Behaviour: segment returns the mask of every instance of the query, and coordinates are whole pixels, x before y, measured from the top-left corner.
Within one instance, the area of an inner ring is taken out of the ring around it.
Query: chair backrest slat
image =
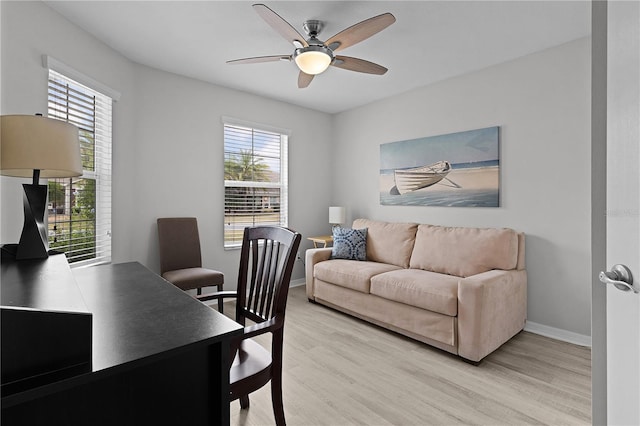
[[[277,276],[276,278],[277,267],[275,267],[271,268],[271,272],[269,280],[266,302],[266,310],[262,311],[264,317],[270,317],[273,310],[273,298],[276,287]],[[272,244],[272,248],[274,263],[277,265],[280,260],[280,253],[281,243],[274,241]]]
[[[263,242],[262,258],[263,266],[260,270],[260,284],[261,282],[260,291],[260,299],[259,301],[260,305],[256,307],[255,313],[261,317],[264,317],[264,311],[263,313],[265,299],[271,267],[271,251],[272,245],[271,241],[265,240]]]
[[[265,264],[262,273],[263,273],[260,300],[260,305],[256,312],[260,317],[267,317],[265,310],[270,311],[266,300],[270,299],[269,292],[273,287],[273,281],[275,281],[274,275],[276,271],[277,259],[274,259],[274,251],[275,241],[265,240],[263,244],[263,251]]]
[[[247,305],[250,306],[253,313],[261,318],[268,318],[264,308],[268,308],[268,293],[273,286],[271,281],[275,279],[276,268],[278,260],[273,258],[273,252],[274,242],[267,239],[260,239],[249,242],[252,244],[252,257],[257,261],[252,263],[251,278],[251,286],[254,290],[247,301]]]
[[[257,295],[259,291],[259,280],[255,273],[256,270],[258,270],[258,262],[259,258],[258,245],[253,241],[249,241],[246,243],[250,245],[250,253],[249,260],[251,261],[250,274],[248,277],[244,277],[249,279],[249,293],[246,302],[246,306],[250,308],[253,304],[253,311],[255,311],[255,307],[257,302]],[[246,273],[249,274],[248,264]],[[242,269],[242,263],[241,266]]]

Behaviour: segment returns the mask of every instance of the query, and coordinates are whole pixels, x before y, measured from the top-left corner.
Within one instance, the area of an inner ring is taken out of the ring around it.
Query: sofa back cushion
[[[404,268],[408,268],[414,245],[418,225],[413,223],[393,223],[377,221],[366,219],[356,219],[351,226],[355,229],[360,229],[367,228],[367,233],[366,254],[367,260],[395,265]]]
[[[410,261],[410,267],[462,277],[466,277],[494,269],[511,270],[516,268],[518,257],[518,235],[514,230],[510,229],[448,227],[428,225],[424,224],[418,227],[414,249]]]

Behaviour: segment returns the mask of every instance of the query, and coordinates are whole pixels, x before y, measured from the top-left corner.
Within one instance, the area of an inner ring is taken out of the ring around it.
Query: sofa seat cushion
[[[379,297],[371,294],[366,294],[328,283],[318,281],[315,288],[316,301],[378,325],[457,354],[457,317],[452,317]],[[363,360],[362,355],[358,359]]]
[[[458,304],[458,283],[460,278],[453,276],[416,269],[404,269],[383,273],[372,277],[370,293],[386,299],[450,316],[456,316]]]
[[[317,263],[314,268],[314,277],[320,280],[365,293],[370,293],[371,277],[382,273],[400,269],[398,266],[375,262],[340,259],[333,259]]]
[[[508,270],[515,269],[518,261],[518,234],[511,229],[449,227],[428,225],[419,225],[417,233],[415,243],[410,262],[410,267],[462,277],[467,277],[495,269]]]

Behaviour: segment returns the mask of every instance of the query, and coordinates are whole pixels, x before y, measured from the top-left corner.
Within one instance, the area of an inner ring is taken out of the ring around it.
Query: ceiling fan
[[[387,73],[387,68],[377,64],[362,59],[334,54],[335,52],[351,46],[372,36],[394,23],[397,19],[390,13],[385,13],[360,22],[336,34],[324,42],[317,38],[323,27],[323,22],[318,20],[306,20],[302,26],[308,36],[306,40],[296,29],[276,13],[264,4],[254,4],[253,8],[273,29],[294,45],[294,53],[290,55],[275,55],[246,58],[226,61],[230,64],[242,64],[293,60],[300,70],[298,81],[298,88],[306,88],[317,74],[324,72],[330,65],[347,70],[371,74],[381,75]]]

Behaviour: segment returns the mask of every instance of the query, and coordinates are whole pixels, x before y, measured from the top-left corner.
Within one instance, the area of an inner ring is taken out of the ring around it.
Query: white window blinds
[[[65,253],[72,267],[109,262],[111,261],[111,188],[112,128],[112,99],[53,70],[49,70],[48,93],[48,116],[75,124],[79,129],[81,154],[84,172],[81,177],[49,180],[48,231],[50,248]]]
[[[287,148],[288,136],[280,133],[236,125],[224,124],[224,169],[225,173],[224,234],[224,248],[237,247],[241,245],[245,226],[268,225],[288,226],[288,180]]]

